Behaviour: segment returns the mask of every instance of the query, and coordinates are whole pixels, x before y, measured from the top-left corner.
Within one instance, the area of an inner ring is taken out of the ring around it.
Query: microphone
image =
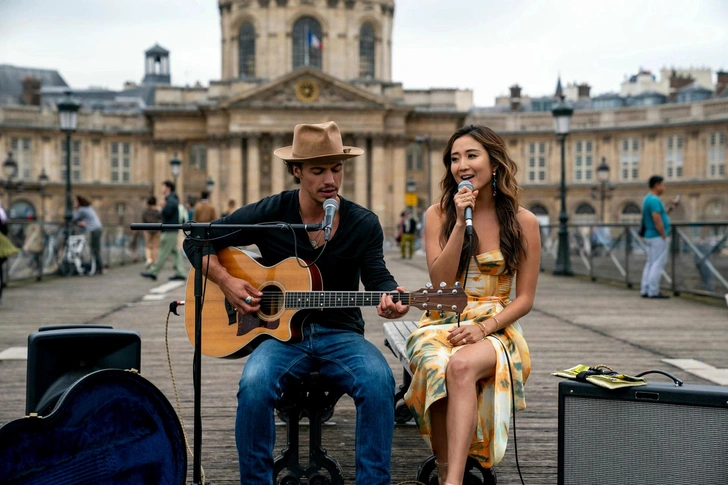
[[[324,218],[322,223],[322,227],[324,231],[324,241],[326,242],[329,240],[331,231],[333,225],[335,213],[336,213],[339,207],[339,203],[334,199],[331,198],[324,201],[323,206],[325,213]]]
[[[466,229],[466,234],[470,236],[473,232],[472,221],[472,207],[466,207],[464,217],[465,215]],[[459,183],[457,188],[459,192],[463,187],[468,188],[472,192],[474,189],[473,184],[466,180]]]

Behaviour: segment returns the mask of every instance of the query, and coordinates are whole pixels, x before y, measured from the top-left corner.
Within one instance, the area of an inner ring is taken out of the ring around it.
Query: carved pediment
[[[306,68],[295,75],[290,75],[241,96],[231,99],[223,104],[228,108],[242,107],[249,108],[305,108],[366,109],[385,108],[389,103],[384,99],[326,75]]]

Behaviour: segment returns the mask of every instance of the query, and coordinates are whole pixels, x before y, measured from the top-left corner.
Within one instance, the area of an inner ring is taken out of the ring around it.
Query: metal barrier
[[[58,273],[58,264],[64,245],[65,236],[62,223],[41,223],[37,221],[9,221],[9,230],[8,237],[21,252],[9,258],[3,268],[8,278],[6,281],[14,281],[35,278],[39,280],[44,276]],[[145,260],[143,235],[129,230],[128,225],[123,226],[104,226],[102,234],[102,259],[105,267],[121,265]]]
[[[728,221],[723,222],[671,223],[671,244],[669,258],[662,275],[661,287],[676,294],[686,293],[723,298],[728,292]],[[646,258],[646,246],[638,234],[639,226],[630,224],[569,224],[571,265],[575,274],[589,276],[594,282],[598,279],[623,282],[628,288],[639,287]],[[541,242],[542,248],[541,271],[552,271],[558,252],[558,225],[541,225]]]

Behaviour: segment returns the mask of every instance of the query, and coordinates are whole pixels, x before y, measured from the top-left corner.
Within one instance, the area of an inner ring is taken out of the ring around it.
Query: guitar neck
[[[345,308],[375,306],[379,304],[382,294],[386,293],[391,296],[395,302],[400,301],[405,305],[409,305],[410,299],[410,293],[388,292],[376,292],[372,291],[368,292],[346,291],[307,291],[303,292],[287,291],[284,296],[285,300],[284,304],[286,308],[292,309],[337,308]]]

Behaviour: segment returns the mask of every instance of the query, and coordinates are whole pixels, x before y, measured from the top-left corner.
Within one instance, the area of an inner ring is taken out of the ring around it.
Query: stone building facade
[[[519,182],[523,185],[522,203],[546,222],[557,223],[561,149],[554,135],[551,112],[525,112],[517,102],[507,112],[473,107],[472,91],[449,89],[408,90],[392,79],[392,24],[395,6],[393,0],[219,0],[221,27],[222,73],[207,86],[174,86],[169,52],[157,45],[145,52],[145,77],[140,85],[128,85],[120,92],[73,91],[84,102],[72,144],[72,176],[74,192],[89,196],[106,224],[138,220],[148,195],[158,194],[161,181],[172,178],[169,162],[176,154],[183,162],[177,190],[184,197],[197,198],[210,178],[215,183],[211,200],[223,212],[229,199],[241,206],[295,185],[282,162],[273,155],[274,149],[291,143],[294,124],[335,120],[342,129],[345,143],[363,148],[366,154],[346,162],[342,195],[372,209],[380,218],[387,234],[393,236],[408,185],[416,190],[420,211],[436,200],[443,171],[442,151],[450,135],[465,123],[482,123],[502,134],[519,168]],[[728,220],[728,178],[725,170],[728,129],[728,97],[713,97],[705,101],[597,110],[583,104],[576,109],[566,151],[569,214],[574,222],[634,221],[650,175],[665,174],[670,194],[682,193],[683,202],[674,217],[678,221]],[[11,195],[41,213],[42,199],[37,180],[43,169],[51,181],[45,192],[45,219],[61,221],[64,205],[65,150],[54,103],[65,88],[42,85],[38,104],[24,102],[29,96],[0,105],[0,145],[17,160],[26,191]],[[610,167],[610,189],[602,216],[599,197],[592,197],[597,182],[596,169],[603,159]]]

